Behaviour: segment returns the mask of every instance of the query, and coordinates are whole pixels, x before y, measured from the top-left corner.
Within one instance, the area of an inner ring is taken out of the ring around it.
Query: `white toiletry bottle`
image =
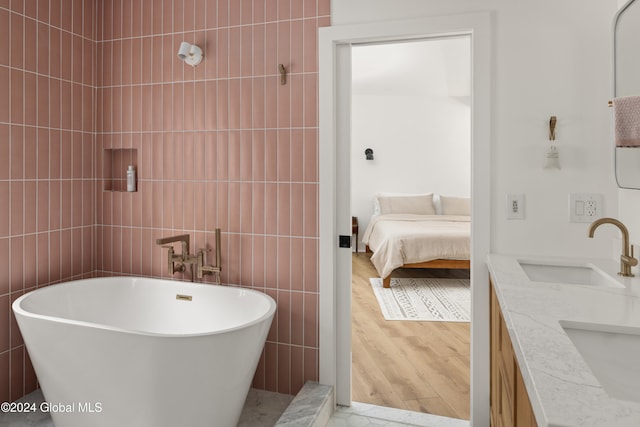
[[[129,164],[126,175],[127,177],[127,191],[130,192],[135,192],[136,190],[136,172],[133,166]]]

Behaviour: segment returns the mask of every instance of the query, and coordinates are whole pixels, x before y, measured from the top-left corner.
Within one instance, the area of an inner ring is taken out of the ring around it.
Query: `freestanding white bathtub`
[[[116,277],[74,281],[38,289],[19,298],[13,303],[13,309],[51,414],[56,427],[115,427],[236,426],[244,404],[276,307],[274,300],[265,294],[247,289],[144,278]]]

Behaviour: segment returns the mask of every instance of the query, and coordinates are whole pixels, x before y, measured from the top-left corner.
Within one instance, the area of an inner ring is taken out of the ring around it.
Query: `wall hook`
[[[549,126],[549,140],[553,141],[556,139],[555,134],[555,130],[557,122],[557,118],[556,116],[552,116],[550,117]]]
[[[280,85],[285,85],[286,83],[286,70],[283,64],[279,64],[278,67],[281,77],[280,83],[282,84]]]

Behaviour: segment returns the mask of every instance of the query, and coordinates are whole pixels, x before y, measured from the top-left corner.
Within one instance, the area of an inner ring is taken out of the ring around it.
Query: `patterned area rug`
[[[391,288],[385,289],[382,285],[382,278],[370,278],[371,285],[385,319],[391,320],[436,321],[459,322],[470,322],[470,279],[415,278],[391,278]]]

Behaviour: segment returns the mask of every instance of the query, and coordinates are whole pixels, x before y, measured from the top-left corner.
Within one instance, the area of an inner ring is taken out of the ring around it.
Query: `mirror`
[[[613,97],[636,96],[640,94],[640,0],[630,0],[620,9],[614,18],[613,27]],[[640,147],[615,147],[615,169],[616,179],[619,187],[623,188],[640,189]]]

